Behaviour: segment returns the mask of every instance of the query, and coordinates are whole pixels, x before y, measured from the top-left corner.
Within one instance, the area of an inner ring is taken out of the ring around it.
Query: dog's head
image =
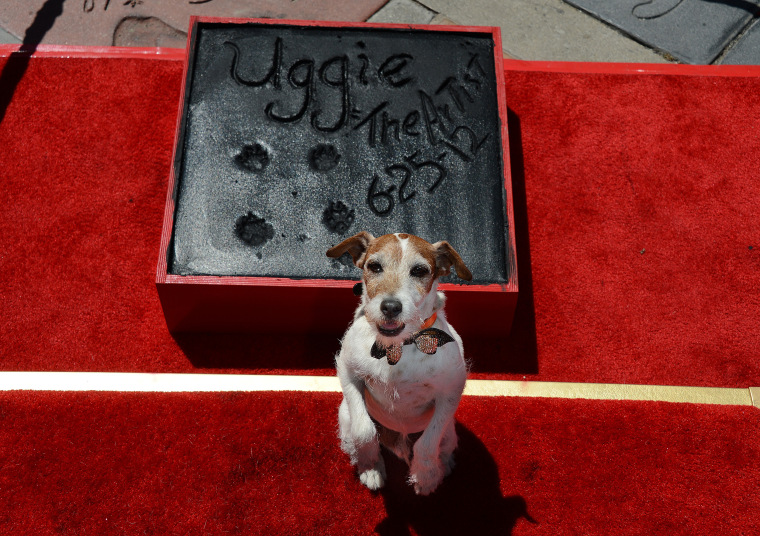
[[[364,314],[372,327],[377,330],[381,342],[391,344],[403,340],[419,329],[425,320],[442,305],[436,291],[439,277],[450,274],[452,265],[461,279],[471,280],[472,275],[460,256],[451,245],[444,241],[432,244],[416,236],[408,234],[388,234],[376,238],[367,232],[360,232],[327,251],[327,256],[337,258],[348,252],[355,265],[363,270],[363,293],[362,298]]]

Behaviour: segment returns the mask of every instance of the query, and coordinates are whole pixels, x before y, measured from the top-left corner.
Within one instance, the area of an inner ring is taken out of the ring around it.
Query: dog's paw
[[[440,484],[444,476],[441,474],[440,478],[419,477],[421,475],[414,474],[410,476],[410,481],[414,488],[414,490],[417,495],[426,496],[434,492]]]
[[[360,482],[373,491],[380,489],[385,484],[386,478],[386,470],[384,461],[378,450],[374,459],[365,457],[359,464],[358,470]]]
[[[372,491],[376,491],[384,486],[386,478],[384,467],[378,465],[377,467],[366,470],[359,474],[359,478],[362,484]]]
[[[442,466],[436,463],[422,464],[413,462],[412,471],[409,478],[409,482],[413,485],[416,494],[421,495],[428,495],[434,491],[440,484],[444,477],[444,470]]]

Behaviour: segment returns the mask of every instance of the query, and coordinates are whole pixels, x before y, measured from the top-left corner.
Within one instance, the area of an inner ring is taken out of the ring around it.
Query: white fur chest
[[[376,359],[369,354],[375,339],[360,337],[361,343],[356,345],[351,353],[351,366],[358,377],[362,378],[368,392],[365,396],[368,410],[373,418],[388,428],[407,434],[422,431],[426,426],[437,400],[443,397],[459,396],[463,390],[467,372],[461,349],[461,340],[456,332],[443,321],[435,325],[453,336],[454,341],[439,347],[435,354],[424,354],[414,344],[404,345],[401,359],[393,366],[384,358]],[[353,327],[363,331],[360,318]]]

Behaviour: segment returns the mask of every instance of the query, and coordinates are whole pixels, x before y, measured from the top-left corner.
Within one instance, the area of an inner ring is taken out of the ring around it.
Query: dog
[[[410,465],[409,481],[418,495],[429,495],[454,468],[453,452],[457,445],[454,416],[466,382],[467,371],[461,338],[447,322],[444,311],[445,295],[437,290],[439,278],[449,274],[453,266],[459,278],[470,281],[473,276],[460,256],[448,242],[443,241],[432,244],[411,234],[388,234],[376,238],[367,232],[360,232],[328,250],[327,257],[338,258],[348,252],[357,268],[362,269],[361,302],[341,342],[341,349],[336,358],[336,368],[343,394],[339,412],[339,436],[342,449],[357,468],[360,481],[372,491],[383,487],[387,476],[380,448],[381,444]]]

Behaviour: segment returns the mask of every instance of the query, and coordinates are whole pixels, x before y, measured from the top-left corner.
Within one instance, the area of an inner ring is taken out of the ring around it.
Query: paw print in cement
[[[236,220],[235,227],[235,232],[240,239],[252,246],[258,246],[262,245],[274,237],[274,230],[272,225],[266,222],[264,218],[260,218],[249,211],[246,215],[241,216]]]
[[[355,219],[355,211],[346,206],[342,201],[331,201],[323,214],[323,223],[329,231],[341,234],[345,233],[351,226]]]
[[[334,146],[327,144],[319,144],[310,150],[308,157],[312,169],[323,172],[329,171],[335,168],[339,163],[341,156],[337,151]]]
[[[235,156],[235,161],[239,167],[245,170],[253,172],[261,172],[267,167],[270,161],[269,153],[265,147],[258,143],[250,145],[244,145],[240,153]]]

